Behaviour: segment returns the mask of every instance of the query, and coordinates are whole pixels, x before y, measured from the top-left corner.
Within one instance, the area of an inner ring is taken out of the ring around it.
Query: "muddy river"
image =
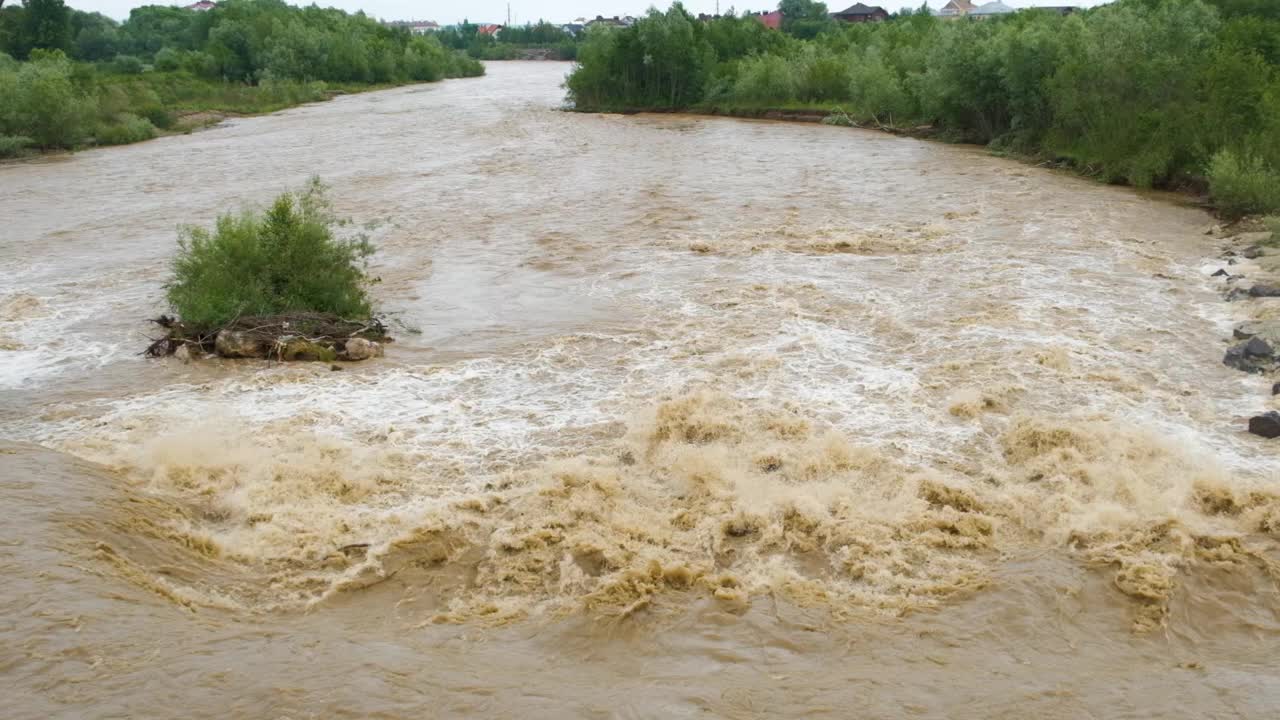
[[[1244,433],[1245,418],[1268,403],[1261,381],[1220,364],[1238,311],[1215,294],[1209,216],[1174,199],[1108,187],[961,148],[836,127],[679,116],[593,116],[559,112],[565,64],[495,63],[486,77],[358,95],[152,142],[0,166],[0,686],[6,718],[709,718],[1274,718],[1280,708],[1280,446]],[[161,301],[179,226],[266,201],[317,174],[331,186],[336,207],[377,243],[374,292],[398,336],[385,358],[360,365],[152,361],[139,356]]]

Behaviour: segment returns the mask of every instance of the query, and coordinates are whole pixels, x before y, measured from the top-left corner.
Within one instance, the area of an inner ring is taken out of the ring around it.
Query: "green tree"
[[[334,236],[337,225],[320,180],[314,178],[301,193],[280,195],[265,213],[230,214],[219,217],[213,231],[190,227],[183,232],[174,266],[174,279],[167,288],[167,299],[184,322],[200,332],[222,327],[240,316],[269,315],[293,312],[325,312],[356,320],[368,318],[372,310],[366,291],[365,261],[375,250],[364,238],[345,240]]]
[[[73,66],[60,51],[35,50],[32,61],[22,65],[11,86],[0,90],[6,104],[3,133],[31,137],[37,145],[47,148],[72,148],[82,143],[88,135],[92,118],[96,110],[96,101],[82,92],[72,80]]]
[[[21,36],[22,49],[20,59],[25,57],[34,49],[71,51],[71,36],[70,13],[62,0],[24,0],[24,11],[22,19]]]
[[[72,55],[75,59],[90,62],[102,61],[118,55],[122,44],[118,24],[113,20],[98,13],[86,13],[73,10],[71,14],[71,33],[73,38]]]
[[[796,37],[808,39],[816,36],[824,30],[834,28],[835,24],[829,15],[826,3],[809,0],[781,0],[777,8],[783,14],[782,25],[783,31]]]

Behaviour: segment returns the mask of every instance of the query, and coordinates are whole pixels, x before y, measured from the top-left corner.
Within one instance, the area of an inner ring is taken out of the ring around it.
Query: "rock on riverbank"
[[[1252,319],[1238,325],[1233,332],[1235,343],[1225,352],[1223,364],[1246,372],[1272,376],[1269,384],[1272,396],[1280,394],[1280,382],[1275,382],[1276,373],[1280,372],[1280,299],[1280,239],[1269,232],[1243,232],[1226,239],[1221,257],[1231,268],[1221,268],[1212,275],[1225,283],[1224,297],[1229,301],[1238,301]],[[1250,433],[1269,439],[1280,437],[1280,413],[1270,410],[1249,420],[1248,429]]]
[[[346,320],[332,315],[317,313],[293,313],[279,316],[239,318],[225,327],[202,332],[191,330],[174,318],[162,317],[154,321],[167,331],[166,335],[154,341],[146,352],[154,357],[173,355],[186,362],[205,353],[229,359],[264,359],[286,361],[361,361],[383,356],[385,344],[392,341],[383,324],[375,319],[362,322]]]

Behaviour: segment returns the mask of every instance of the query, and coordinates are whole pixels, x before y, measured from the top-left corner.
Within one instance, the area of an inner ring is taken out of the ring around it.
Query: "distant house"
[[[831,15],[836,20],[849,23],[876,22],[888,19],[889,15],[881,6],[869,6],[862,3],[858,3]]]
[[[983,4],[975,8],[968,13],[968,16],[974,19],[983,19],[1015,13],[1015,9],[997,0]]]
[[[966,16],[976,8],[970,0],[949,0],[937,13],[938,16],[944,18],[954,18]]]
[[[598,15],[595,19],[589,20],[584,24],[588,27],[604,26],[619,27],[624,27],[628,26],[634,22],[634,18],[620,18],[616,16],[610,18],[606,18]],[[631,22],[626,21],[631,20]]]
[[[389,23],[389,24],[409,30],[412,34],[419,35],[425,35],[429,33],[440,31],[440,25],[433,21],[400,21]]]
[[[491,36],[496,38],[499,33],[503,28],[503,26],[499,24],[482,24],[477,27],[477,34],[482,35]]]
[[[782,28],[783,14],[779,11],[775,10],[770,12],[762,12],[752,16],[767,28],[778,30]]]
[[[567,34],[575,37],[581,34],[585,29],[585,24],[574,22],[576,23],[563,24],[560,29]]]
[[[217,6],[216,3],[209,0],[199,0],[199,1],[185,7],[182,9],[198,12],[203,12],[211,10]]]
[[[1076,6],[1039,6],[1029,9],[1057,13],[1063,15],[1069,15],[1079,11],[1081,9]]]

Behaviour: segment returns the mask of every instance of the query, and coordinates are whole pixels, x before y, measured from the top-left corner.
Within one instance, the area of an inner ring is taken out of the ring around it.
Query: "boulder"
[[[1272,285],[1257,284],[1250,288],[1248,292],[1249,296],[1257,298],[1266,297],[1280,297],[1280,286]]]
[[[360,361],[383,356],[383,349],[380,343],[357,337],[348,339],[339,358],[350,361]]]
[[[175,358],[185,364],[189,363],[193,359],[192,354],[187,344],[183,343],[178,346],[174,353]]]
[[[1224,269],[1220,268],[1210,276],[1213,277],[1222,277],[1229,276],[1229,273]]]
[[[1280,347],[1280,320],[1256,320],[1243,323],[1233,330],[1234,338],[1245,340],[1255,337],[1259,337],[1269,343],[1273,348]]]
[[[1253,337],[1230,348],[1224,356],[1223,363],[1230,367],[1250,373],[1259,373],[1270,369],[1274,364],[1274,350],[1267,342],[1257,337]]]
[[[258,338],[248,332],[224,329],[218,332],[215,341],[215,351],[219,356],[227,358],[267,358],[268,346]]]
[[[283,341],[278,344],[278,353],[280,358],[287,361],[333,361],[336,357],[336,353],[332,348],[322,344],[310,341],[304,338],[294,337]]]
[[[1251,418],[1249,422],[1249,432],[1265,438],[1272,439],[1280,437],[1280,412],[1271,411],[1261,415]]]
[[[1272,395],[1280,395],[1280,382],[1276,382],[1272,387]]]
[[[1246,357],[1265,358],[1271,358],[1274,354],[1274,349],[1267,341],[1260,337],[1255,336],[1243,343],[1243,351]]]

